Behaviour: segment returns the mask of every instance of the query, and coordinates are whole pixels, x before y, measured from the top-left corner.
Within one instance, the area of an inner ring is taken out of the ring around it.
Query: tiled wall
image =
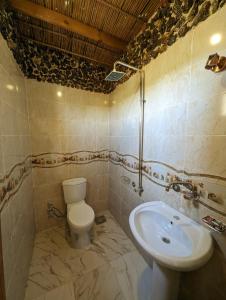
[[[144,146],[144,192],[141,199],[132,189],[131,181],[138,183],[137,168],[139,115],[139,78],[138,74],[120,86],[109,96],[23,79],[8,50],[5,42],[0,36],[0,77],[1,93],[0,104],[1,108],[0,163],[0,197],[2,210],[1,218],[7,299],[23,299],[23,289],[31,252],[34,229],[32,201],[32,184],[34,188],[34,203],[37,231],[56,224],[55,220],[47,217],[47,202],[52,203],[61,210],[65,210],[61,182],[67,178],[84,176],[88,179],[87,202],[98,212],[109,206],[114,215],[126,232],[130,234],[128,219],[131,209],[143,201],[164,200],[199,222],[202,216],[210,214],[226,222],[226,164],[225,159],[226,137],[225,133],[226,121],[226,73],[215,74],[203,69],[209,55],[216,52],[225,56],[226,40],[224,33],[226,25],[226,7],[222,9],[178,41],[164,53],[145,67],[146,77],[145,133]],[[182,299],[197,299],[213,293],[221,299],[226,295],[224,273],[226,269],[221,247],[216,249],[214,257],[206,267],[197,272],[183,276]],[[204,183],[203,196],[199,205],[194,205],[173,192],[166,193],[164,187],[167,183],[168,174],[176,175]],[[216,33],[222,34],[222,42],[215,46],[210,44],[210,37]],[[208,192],[217,194],[217,201],[211,201],[205,196]],[[217,281],[209,275],[217,272],[219,279]],[[31,159],[33,163],[33,183],[31,176]],[[201,277],[203,286],[196,286],[196,282],[200,282]],[[108,149],[110,149],[110,164],[108,160]],[[26,92],[28,101],[28,117],[27,112]],[[110,104],[110,123],[109,120],[109,102]]]
[[[146,89],[144,155],[145,165],[144,192],[141,198],[136,194],[124,176],[138,183],[138,176],[130,171],[136,172],[136,159],[128,155],[138,156],[139,101],[139,78],[137,74],[127,82],[118,87],[110,96],[111,109],[110,114],[110,148],[112,152],[110,167],[109,203],[111,210],[123,228],[130,234],[128,222],[129,213],[133,207],[144,201],[163,200],[198,221],[205,215],[210,214],[226,222],[226,162],[225,158],[226,148],[226,72],[215,74],[204,69],[209,54],[217,52],[222,55],[226,55],[226,7],[222,9],[178,41],[164,53],[145,67],[146,77]],[[226,292],[225,288],[226,279],[225,274],[226,264],[221,250],[226,249],[226,239],[223,239],[223,248],[217,251],[209,264],[201,270],[192,274],[184,276],[183,295],[182,299],[198,299],[205,296],[209,299],[215,295],[219,299],[225,299]],[[198,182],[204,183],[202,202],[195,205],[174,192],[167,193],[164,188],[168,179],[168,173]],[[215,34],[221,34],[222,41],[216,45],[211,44],[210,39]],[[216,201],[209,200],[206,196],[208,192],[215,193],[217,197]],[[220,280],[216,281],[210,275],[217,269]],[[202,285],[197,288],[194,278],[202,278]],[[119,154],[128,154],[123,157]]]
[[[4,268],[5,282],[7,300],[23,300],[24,296],[24,291],[27,278],[29,265],[32,252],[34,233],[34,220],[32,194],[32,184],[30,156],[30,138],[28,122],[25,81],[18,68],[6,43],[0,34],[0,201],[2,240]]]
[[[85,177],[88,179],[87,196],[87,202],[94,208],[95,212],[106,209],[107,205],[108,189],[108,160],[103,150],[108,150],[109,146],[109,96],[107,95],[89,92],[46,83],[41,83],[31,80],[26,80],[29,106],[29,113],[32,141],[34,192],[34,202],[37,230],[43,229],[55,224],[59,221],[48,217],[47,214],[47,202],[52,203],[63,212],[65,209],[61,184],[63,180],[74,177]]]

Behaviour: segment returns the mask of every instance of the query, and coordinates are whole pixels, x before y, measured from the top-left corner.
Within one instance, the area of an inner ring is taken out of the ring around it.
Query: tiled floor
[[[143,300],[150,299],[150,294],[151,270],[142,257],[108,211],[103,212],[108,221],[100,225],[95,225],[95,233],[94,242],[88,250],[76,250],[70,247],[68,243],[65,239],[65,232],[64,227],[57,227],[38,233],[36,238],[34,250],[26,292],[25,300]]]

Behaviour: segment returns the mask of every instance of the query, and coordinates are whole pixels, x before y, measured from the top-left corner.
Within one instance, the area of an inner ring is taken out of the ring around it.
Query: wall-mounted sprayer
[[[62,213],[58,208],[54,207],[54,205],[53,204],[48,202],[47,205],[47,214],[49,218],[64,218],[66,217],[66,213]]]
[[[142,177],[143,161],[143,152],[144,132],[144,114],[145,94],[145,75],[144,71],[135,67],[120,61],[116,61],[114,64],[114,67],[112,71],[105,79],[105,80],[110,81],[117,81],[119,80],[127,74],[125,72],[117,71],[116,68],[117,64],[133,70],[139,72],[140,76],[140,111],[139,130],[139,184],[138,189],[135,190],[139,193],[140,197],[141,196],[144,190],[143,189]]]
[[[212,71],[216,73],[218,73],[222,71],[226,70],[226,57],[222,56],[220,56],[216,53],[211,55],[210,55],[207,61],[205,68]]]

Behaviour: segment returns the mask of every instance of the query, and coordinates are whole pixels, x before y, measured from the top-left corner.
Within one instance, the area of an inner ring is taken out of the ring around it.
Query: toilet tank
[[[75,203],[85,199],[86,193],[86,186],[87,180],[84,178],[75,178],[71,179],[63,181],[62,185],[63,185],[64,198],[67,205],[68,204]]]

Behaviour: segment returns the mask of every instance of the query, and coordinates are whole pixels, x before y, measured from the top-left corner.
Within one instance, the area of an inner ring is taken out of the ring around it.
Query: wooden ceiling
[[[127,44],[144,28],[149,19],[161,4],[161,0],[61,0],[33,0],[29,1],[17,0],[10,0],[11,5],[17,13],[18,19],[18,27],[19,33],[23,38],[37,42],[39,44],[81,57],[97,63],[112,66],[113,62],[119,58],[126,49]]]

